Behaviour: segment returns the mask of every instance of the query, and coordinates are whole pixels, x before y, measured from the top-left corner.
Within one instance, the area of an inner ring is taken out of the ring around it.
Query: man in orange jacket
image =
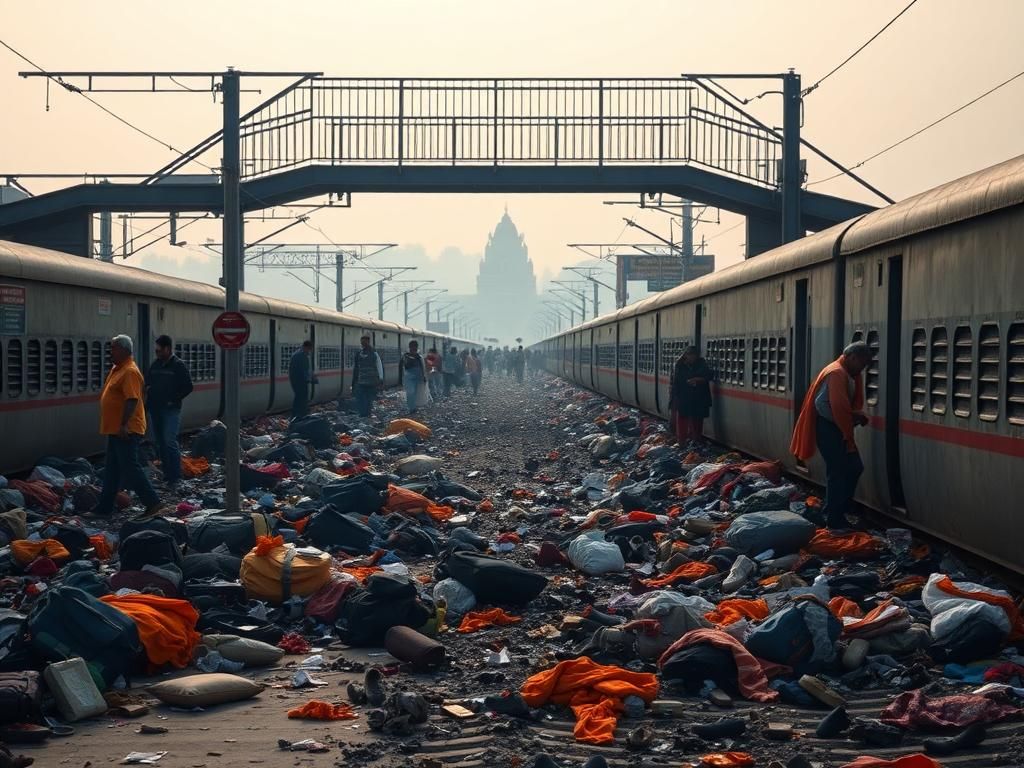
[[[809,460],[818,451],[826,464],[826,496],[823,510],[828,529],[842,529],[849,527],[846,516],[855,493],[857,483],[864,469],[854,437],[854,427],[867,424],[867,417],[863,414],[864,392],[862,373],[872,359],[872,350],[864,342],[854,342],[846,347],[842,355],[822,370],[805,396],[791,442],[791,453],[802,462]]]

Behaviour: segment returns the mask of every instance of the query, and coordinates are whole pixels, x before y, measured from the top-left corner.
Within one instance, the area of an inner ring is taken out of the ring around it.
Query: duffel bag
[[[331,576],[331,557],[326,552],[304,553],[292,545],[282,545],[261,556],[255,548],[242,559],[240,578],[250,599],[264,600],[276,604],[282,603],[294,596],[306,597],[315,593],[329,581]]]
[[[208,552],[210,553],[194,553],[186,555],[183,562],[182,573],[185,581],[189,581],[205,579],[218,579],[237,580],[240,573],[241,559],[233,555]]]
[[[0,673],[0,723],[25,722],[38,722],[41,716],[42,691],[39,672],[32,670]]]
[[[201,614],[196,629],[203,634],[222,634],[233,635],[260,641],[273,645],[279,643],[284,635],[284,630],[270,622],[252,617],[243,612],[239,612],[223,609],[206,610]]]
[[[383,507],[386,501],[389,482],[387,476],[373,473],[364,473],[326,485],[322,488],[321,497],[323,503],[331,505],[343,513],[351,513],[367,515],[377,512]]]
[[[331,581],[310,597],[305,606],[305,615],[325,624],[333,624],[337,619],[343,602],[349,594],[358,588],[356,581]]]
[[[744,643],[748,651],[758,658],[792,667],[796,675],[813,674],[835,659],[835,647],[843,626],[826,607],[812,598],[797,598],[792,602],[753,628]]]
[[[83,527],[70,523],[49,522],[40,531],[40,537],[44,539],[53,539],[59,541],[68,551],[73,559],[81,558],[85,551],[91,549],[93,545]]]
[[[416,596],[395,598],[373,593],[368,589],[359,589],[346,597],[341,604],[338,621],[335,626],[339,639],[348,645],[357,647],[382,646],[387,632],[392,626],[406,626],[416,629],[423,626],[431,617],[433,611]]]
[[[174,565],[180,569],[183,563],[183,558],[180,547],[171,535],[154,530],[143,530],[129,536],[121,542],[119,553],[120,559],[120,569],[126,571],[140,571],[146,565],[157,566],[170,564]]]
[[[352,554],[366,554],[370,552],[374,536],[373,530],[354,517],[342,513],[333,506],[326,506],[313,513],[303,532],[303,536],[319,548],[329,550],[340,549]]]
[[[98,687],[102,690],[109,688],[117,678],[130,672],[135,666],[143,651],[136,625],[130,617],[113,607],[74,587],[61,586],[44,593],[29,618],[29,629],[32,648],[41,659],[48,661],[63,661],[78,656],[85,660]]]
[[[123,542],[129,537],[142,531],[156,531],[171,536],[177,544],[183,546],[188,544],[188,528],[184,522],[163,517],[158,517],[145,520],[129,520],[122,524],[118,533],[119,540]]]
[[[524,605],[536,598],[547,585],[547,577],[513,562],[486,555],[469,552],[455,552],[447,559],[444,567],[447,576],[456,579],[472,591],[480,603]]]
[[[333,427],[326,417],[314,413],[294,420],[289,424],[289,433],[296,434],[301,438],[307,440],[317,449],[325,449],[337,445]]]
[[[196,518],[188,522],[190,548],[198,552],[210,552],[223,544],[233,554],[241,557],[255,546],[257,535],[271,535],[272,527],[266,515],[259,513],[248,515],[231,515],[214,513]]]

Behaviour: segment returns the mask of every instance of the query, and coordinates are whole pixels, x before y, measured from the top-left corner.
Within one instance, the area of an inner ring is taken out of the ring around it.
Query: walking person
[[[410,414],[415,414],[417,410],[417,404],[421,388],[427,387],[427,377],[424,358],[419,354],[418,341],[409,341],[408,350],[402,357],[403,380],[407,401],[407,407]]]
[[[182,401],[193,391],[193,384],[187,367],[173,352],[173,341],[169,335],[161,335],[155,341],[155,359],[151,364],[145,376],[146,392],[146,410],[160,462],[165,483],[173,489],[181,479],[181,460],[178,438],[181,422]]]
[[[298,419],[307,415],[309,407],[310,387],[315,382],[312,369],[313,342],[307,339],[290,359],[288,372],[290,385],[293,391],[292,420]]]
[[[458,373],[460,365],[459,361],[457,347],[450,346],[444,356],[442,364],[443,386],[443,394],[446,399],[450,397],[452,386],[457,383]]]
[[[360,339],[360,347],[355,356],[352,377],[352,392],[356,401],[357,413],[363,417],[370,417],[374,400],[378,391],[384,390],[384,374],[382,361],[378,354],[371,345],[371,336],[365,332]]]
[[[518,383],[522,383],[524,379],[524,374],[526,362],[525,354],[522,346],[520,345],[513,355],[513,366],[516,379]]]
[[[165,510],[144,471],[139,458],[139,446],[147,428],[145,408],[143,402],[144,377],[133,359],[133,341],[128,335],[117,335],[111,341],[110,355],[113,365],[104,384],[100,398],[100,434],[107,437],[107,443],[101,493],[94,511],[95,515],[106,516],[112,514],[116,496],[123,486],[135,491],[145,510],[143,517],[157,516]]]
[[[433,400],[439,400],[440,396],[442,359],[438,353],[436,347],[431,347],[428,352],[425,358],[429,388],[431,396]]]
[[[871,363],[872,351],[865,342],[854,342],[847,346],[840,357],[822,370],[805,396],[791,442],[790,450],[799,461],[806,462],[818,451],[826,465],[826,497],[822,511],[828,528],[834,530],[847,529],[849,525],[847,518],[860,476],[864,468],[855,440],[855,427],[867,425],[868,420],[862,411],[864,403],[863,371]]]
[[[703,438],[704,421],[708,417],[712,403],[710,387],[712,372],[696,346],[688,346],[674,365],[670,388],[670,410],[672,414],[671,425],[681,446],[688,440],[699,440]]]
[[[477,350],[473,349],[465,361],[467,371],[474,396],[478,393],[482,378],[482,361],[478,355]]]

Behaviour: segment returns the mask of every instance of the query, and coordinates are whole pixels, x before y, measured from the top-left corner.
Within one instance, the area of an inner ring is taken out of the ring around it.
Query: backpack
[[[186,582],[204,579],[215,579],[238,580],[241,566],[241,558],[232,555],[209,552],[210,553],[190,553],[184,557],[182,568],[183,577]]]
[[[413,596],[394,596],[388,593],[391,588],[389,584],[384,594],[368,589],[359,589],[347,596],[341,604],[338,621],[334,624],[340,640],[348,645],[357,647],[382,646],[387,631],[394,626],[408,626],[415,629],[423,626],[433,615],[432,610],[416,596],[413,585]]]
[[[135,622],[127,615],[74,587],[61,586],[44,593],[30,615],[28,624],[32,648],[38,657],[49,662],[68,660],[77,656],[85,660],[98,687],[102,690],[109,688],[121,675],[127,675],[135,666],[143,651]]]
[[[336,445],[336,440],[333,428],[327,418],[321,415],[307,415],[291,422],[289,426],[289,432],[309,441],[314,447],[319,449],[332,447]]]
[[[813,598],[797,598],[792,602],[753,628],[744,643],[748,651],[758,658],[792,667],[796,675],[813,674],[835,657],[835,647],[843,626],[826,607]]]
[[[333,506],[328,505],[312,513],[302,535],[319,548],[326,550],[340,549],[352,554],[366,554],[370,552],[375,535],[372,529],[354,517],[343,514]]]
[[[145,520],[129,520],[122,524],[118,533],[119,540],[123,542],[129,537],[141,531],[157,531],[172,536],[177,544],[183,546],[188,544],[188,528],[184,522],[164,517],[158,517]]]
[[[32,666],[31,653],[27,643],[27,616],[12,609],[4,608],[0,610],[0,671],[18,671]]]
[[[528,603],[537,597],[547,585],[547,577],[510,561],[472,552],[453,552],[440,568],[439,580],[448,576],[458,581],[471,590],[480,602],[486,603],[519,605]]]
[[[341,512],[368,515],[380,510],[387,500],[389,479],[385,474],[363,473],[322,487],[321,496],[323,503],[332,505]]]
[[[129,536],[121,542],[119,554],[120,558],[120,570],[127,571],[140,571],[146,565],[158,566],[172,563],[180,569],[183,563],[183,556],[180,548],[171,535],[154,530],[143,530]]]
[[[38,722],[41,717],[42,691],[39,672],[32,670],[0,673],[0,723],[27,722]]]
[[[249,515],[210,514],[188,521],[189,540],[191,549],[201,552],[211,552],[223,544],[233,555],[242,556],[254,547],[257,535],[271,535],[273,528],[270,519],[262,513],[253,513]]]
[[[85,551],[93,547],[88,535],[83,527],[70,523],[51,522],[46,524],[40,532],[40,536],[45,539],[54,539],[60,542],[69,552],[73,560],[80,558]]]

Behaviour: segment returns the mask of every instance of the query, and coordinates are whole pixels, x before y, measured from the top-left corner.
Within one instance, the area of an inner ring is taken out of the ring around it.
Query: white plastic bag
[[[939,643],[966,622],[985,621],[1009,634],[1011,627],[1009,617],[1001,607],[978,600],[956,596],[943,591],[938,585],[939,581],[946,578],[946,574],[932,574],[922,590],[922,601],[932,615],[931,632],[935,641]],[[1006,592],[985,587],[975,583],[964,581],[953,581],[954,585],[960,590],[966,592],[979,592],[1012,599]]]
[[[460,618],[475,608],[477,601],[475,594],[467,587],[455,579],[447,578],[438,582],[433,589],[433,596],[435,603],[441,599],[446,601],[446,619],[452,621]]]
[[[568,558],[575,568],[588,575],[595,576],[613,572],[622,572],[625,568],[625,562],[621,551],[617,544],[605,541],[603,531],[589,531],[580,535],[570,543],[567,553]]]

